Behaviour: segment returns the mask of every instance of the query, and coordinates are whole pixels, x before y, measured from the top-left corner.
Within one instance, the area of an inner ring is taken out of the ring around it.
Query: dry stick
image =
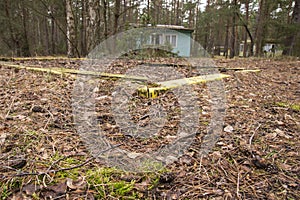
[[[251,136],[249,140],[249,144],[250,152],[253,158],[255,158],[255,154],[254,156],[253,151],[251,147],[252,143],[252,141],[254,137],[257,132],[258,129],[260,128],[261,124],[259,124],[254,131],[254,132]]]
[[[44,127],[45,130],[48,125],[51,119],[53,120],[54,118],[53,114],[48,110],[47,110],[50,116],[47,121]]]
[[[14,98],[13,98],[11,103],[8,109],[8,111],[4,119],[5,119],[9,116],[11,109],[16,97],[14,95]]]
[[[240,199],[239,189],[240,185],[240,172],[238,172],[237,182],[236,191],[237,198]]]
[[[25,176],[40,175],[44,175],[50,173],[55,173],[59,172],[64,171],[75,169],[83,166],[87,164],[93,160],[100,155],[108,151],[118,147],[122,145],[120,144],[118,144],[100,152],[95,156],[92,157],[88,159],[84,162],[82,163],[71,167],[58,169],[56,170],[48,170],[45,172],[28,173],[22,173],[22,172],[18,174],[12,175],[15,176],[20,177]]]
[[[236,190],[236,194],[238,199],[241,199],[240,196],[239,190],[240,186],[240,172],[238,164],[235,159],[232,158],[234,162],[234,164],[237,170],[237,179]]]
[[[258,128],[259,129],[261,125],[260,123],[255,130],[254,131],[254,132],[251,136],[249,140],[249,145],[251,146],[252,145],[252,141],[254,137],[257,132]]]
[[[247,171],[240,179],[241,182],[252,170],[251,169]]]

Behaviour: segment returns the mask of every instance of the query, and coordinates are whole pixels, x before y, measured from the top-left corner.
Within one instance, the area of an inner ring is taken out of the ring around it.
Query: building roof
[[[185,26],[173,25],[163,25],[159,24],[155,26],[158,28],[166,28],[174,30],[184,30],[192,32],[195,30],[193,29],[183,27]]]
[[[195,29],[187,28],[183,27],[185,26],[175,25],[164,25],[160,24],[153,26],[151,25],[153,24],[148,24],[147,27],[165,28],[171,29],[174,30],[183,30],[191,32],[195,31],[193,30]],[[130,23],[131,24],[128,24],[134,28],[140,28],[144,26],[143,24],[135,23]]]

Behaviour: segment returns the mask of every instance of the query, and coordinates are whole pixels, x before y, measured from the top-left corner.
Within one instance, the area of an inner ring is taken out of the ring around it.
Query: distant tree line
[[[0,0],[0,54],[8,56],[64,55],[71,57],[85,57],[98,43],[117,33],[138,26],[162,24],[179,25],[194,29],[193,39],[198,42],[211,54],[221,54],[232,58],[240,53],[240,44],[243,43],[243,56],[260,56],[264,55],[263,46],[267,43],[273,43],[281,49],[283,55],[300,56],[300,0],[208,0],[204,6],[200,0],[81,0]]]

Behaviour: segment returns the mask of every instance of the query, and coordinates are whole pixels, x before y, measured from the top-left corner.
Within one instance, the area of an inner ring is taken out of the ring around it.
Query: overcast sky
[[[207,0],[200,0],[201,4],[200,5],[201,11],[204,11]]]

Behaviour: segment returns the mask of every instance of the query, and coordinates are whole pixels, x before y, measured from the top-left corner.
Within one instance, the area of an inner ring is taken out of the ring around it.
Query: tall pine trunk
[[[108,7],[107,2],[106,0],[102,0],[103,8],[103,12],[104,28],[104,39],[107,39],[108,37],[108,15],[107,17]]]
[[[224,51],[224,55],[226,59],[228,58],[228,54],[229,42],[229,20],[228,18],[226,27],[225,40]]]
[[[232,23],[232,28],[230,48],[230,54],[229,58],[233,58],[235,55],[235,51],[236,35],[236,14],[237,0],[234,0],[233,10]]]
[[[300,38],[300,32],[299,34],[300,28],[299,30],[300,24],[300,0],[295,0],[295,2],[292,17],[291,21],[294,31],[292,31],[286,39],[285,42],[285,48],[283,51],[283,55],[290,55],[300,56],[300,47],[298,43],[298,51],[294,49],[296,49],[297,40],[299,44]]]
[[[81,29],[80,34],[81,39],[80,41],[81,49],[81,53],[84,57],[85,56],[88,54],[87,45],[87,14],[87,4],[85,0],[81,0],[81,5],[82,9],[81,16]]]
[[[67,53],[68,57],[75,57],[75,50],[76,52],[75,41],[76,35],[75,29],[75,25],[74,18],[72,10],[72,0],[66,0],[66,9],[67,27],[67,35],[66,33],[67,39]]]
[[[97,8],[99,7],[98,2],[97,0],[88,0],[87,11],[87,17],[86,32],[86,39],[87,51],[89,51],[93,49],[96,46],[97,42],[97,37],[99,33],[97,33],[98,29],[98,15]]]
[[[250,55],[247,55],[248,49],[248,42],[247,44],[248,36],[247,30],[249,15],[249,0],[246,0],[245,3],[245,7],[246,11],[245,16],[245,22],[246,26],[244,32],[244,46],[243,53],[243,57],[246,57]]]
[[[267,22],[269,18],[269,7],[270,1],[268,0],[260,0],[258,16],[257,15],[256,24],[255,39],[256,49],[255,56],[262,56],[263,54],[263,46],[265,37],[267,33]]]
[[[114,25],[113,34],[116,34],[118,31],[118,23],[120,15],[120,8],[121,2],[120,0],[116,0],[115,3],[114,18]]]
[[[31,56],[29,44],[28,37],[28,28],[27,21],[29,17],[28,12],[24,4],[24,2],[20,2],[18,5],[20,10],[21,10],[21,14],[22,24],[21,32],[22,36],[21,41],[22,41],[21,46],[21,54],[26,57],[27,57]]]

